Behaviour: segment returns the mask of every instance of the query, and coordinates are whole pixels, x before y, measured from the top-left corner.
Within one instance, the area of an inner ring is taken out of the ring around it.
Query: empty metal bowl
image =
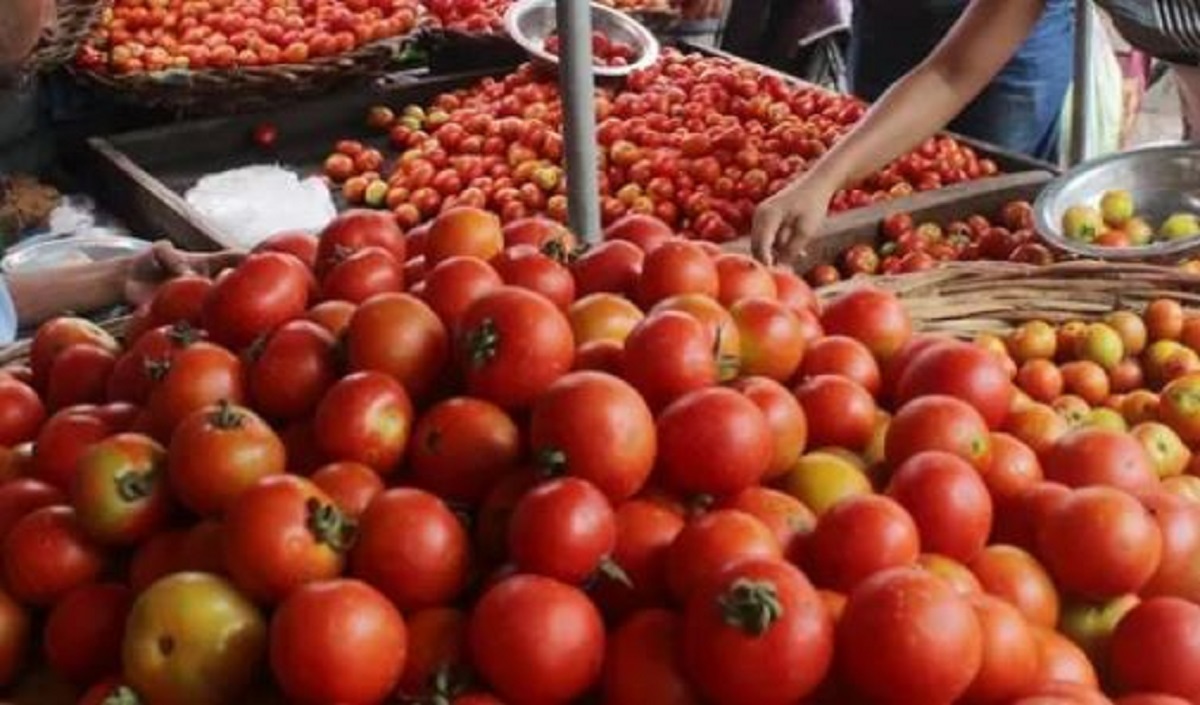
[[[593,74],[604,77],[623,77],[654,64],[659,57],[660,46],[654,35],[634,18],[617,10],[594,3],[590,5],[593,30],[605,34],[610,40],[623,42],[634,48],[637,58],[627,66],[613,67],[593,65]],[[536,60],[557,66],[558,57],[545,50],[545,40],[554,33],[557,25],[555,0],[520,0],[509,8],[505,16],[505,28],[514,41]]]
[[[1182,212],[1200,214],[1200,145],[1170,144],[1115,154],[1079,165],[1050,183],[1039,196],[1034,206],[1037,227],[1045,240],[1052,245],[1068,252],[1088,258],[1109,260],[1178,259],[1200,249],[1200,236],[1125,248],[1096,246],[1066,238],[1062,228],[1063,214],[1072,206],[1087,205],[1097,207],[1105,191],[1120,188],[1131,193],[1137,215],[1143,217],[1156,229],[1172,214]]]
[[[108,236],[81,236],[47,240],[26,246],[18,246],[0,261],[0,270],[7,273],[51,270],[60,267],[106,260],[135,255],[150,247],[150,242],[133,238]]]

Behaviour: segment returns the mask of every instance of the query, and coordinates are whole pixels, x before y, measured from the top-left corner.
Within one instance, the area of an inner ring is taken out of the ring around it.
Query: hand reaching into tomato
[[[806,256],[806,245],[813,238],[819,235],[828,211],[828,205],[836,189],[828,187],[823,181],[810,177],[803,177],[761,202],[754,212],[751,234],[753,252],[758,259],[771,266],[779,256],[786,264],[793,265]]]
[[[161,284],[176,277],[190,274],[211,277],[223,270],[238,265],[244,257],[241,253],[230,251],[211,253],[195,253],[177,250],[168,240],[156,241],[149,250],[134,258],[130,263],[124,287],[125,298],[130,303],[138,305],[150,299]]]

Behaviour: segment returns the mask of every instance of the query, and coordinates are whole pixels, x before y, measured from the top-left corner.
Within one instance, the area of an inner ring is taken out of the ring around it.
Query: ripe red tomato
[[[643,251],[648,253],[656,249],[661,245],[674,239],[675,235],[671,228],[658,218],[642,214],[631,214],[618,219],[606,228],[604,232],[604,240],[609,241],[627,241],[633,244]]]
[[[91,344],[75,344],[61,351],[54,359],[47,385],[45,397],[46,406],[52,411],[79,404],[100,403],[105,400],[109,379],[115,367],[117,358],[114,353]]]
[[[745,298],[732,305],[730,312],[738,330],[740,341],[740,374],[745,375],[761,375],[779,382],[787,382],[795,375],[805,354],[807,343],[802,324],[798,317],[780,302],[763,298]]]
[[[864,343],[877,359],[886,361],[900,351],[912,336],[912,323],[907,311],[895,294],[870,287],[862,287],[843,294],[826,304],[821,316],[821,324],[828,334],[848,336]]]
[[[146,415],[154,437],[162,442],[169,441],[173,432],[183,419],[194,412],[224,400],[234,404],[241,404],[245,398],[242,366],[238,358],[223,348],[204,342],[197,342],[179,352],[154,375],[155,383],[146,404]]]
[[[247,372],[247,388],[256,409],[268,417],[288,420],[308,416],[337,377],[336,341],[333,335],[316,323],[305,320],[295,320],[282,325],[267,338],[262,346],[253,350]]]
[[[854,381],[868,391],[872,396],[879,394],[882,386],[882,375],[878,364],[868,348],[856,340],[843,336],[827,336],[811,343],[804,355],[800,370],[800,378],[805,378],[823,375],[836,375]]]
[[[466,586],[470,561],[470,541],[463,526],[442,500],[421,490],[402,488],[386,491],[374,499],[360,519],[356,541],[350,555],[350,573],[378,589],[403,612],[451,604]]]
[[[377,372],[360,372],[348,376],[333,385],[317,407],[315,418],[315,435],[319,450],[331,460],[348,460],[362,463],[385,475],[395,471],[407,445],[413,421],[412,404],[404,388],[390,376]]]
[[[407,630],[401,613],[378,591],[359,581],[342,579],[308,584],[294,591],[276,611],[270,626],[270,664],[273,675],[290,702],[306,705],[325,703],[378,703],[387,698],[396,686],[403,672],[407,654]]]
[[[319,240],[316,236],[306,232],[293,230],[280,232],[268,237],[253,248],[252,252],[279,252],[292,255],[298,259],[309,269],[313,269],[316,265]]]
[[[1014,387],[998,355],[979,346],[960,342],[948,342],[928,347],[914,357],[897,384],[897,402],[903,403],[921,396],[940,394],[955,397],[974,406],[993,430],[1001,429],[1012,403]]]
[[[675,401],[660,414],[657,422],[658,444],[658,468],[665,484],[686,494],[705,494],[717,496],[733,494],[760,481],[770,468],[774,457],[774,439],[766,417],[754,402],[730,389],[712,388],[692,392]]]
[[[763,479],[769,479],[781,476],[789,470],[804,450],[808,437],[808,426],[804,410],[798,399],[779,383],[766,377],[745,376],[731,386],[754,402],[764,414],[773,437],[773,459]]]
[[[286,453],[282,441],[264,421],[248,409],[222,402],[216,406],[202,409],[191,414],[181,422],[172,437],[168,457],[168,470],[171,486],[177,498],[187,507],[201,516],[218,516],[226,512],[237,497],[263,477],[284,472],[286,468]]]
[[[504,249],[504,238],[500,220],[494,213],[471,207],[455,207],[444,211],[435,218],[429,232],[425,247],[425,258],[433,267],[452,256],[472,256],[488,262]]]
[[[851,594],[837,629],[837,657],[841,672],[851,686],[871,698],[891,702],[926,703],[953,702],[967,690],[979,672],[983,661],[984,641],[979,621],[969,603],[941,580],[925,572],[911,568],[894,568],[868,578]],[[930,624],[940,625],[936,631],[923,627]]]
[[[306,269],[292,256],[270,252],[250,256],[235,269],[219,279],[205,298],[201,319],[203,327],[215,341],[234,349],[239,349],[252,343],[258,337],[268,333],[280,325],[305,313],[309,296],[310,279]]]
[[[389,213],[362,209],[353,209],[341,213],[325,227],[319,237],[314,270],[321,278],[340,261],[353,253],[368,247],[381,247],[389,252],[398,263],[406,262],[406,241],[393,216]]]
[[[449,358],[450,341],[445,327],[432,309],[419,299],[409,294],[389,293],[376,296],[360,305],[351,320],[345,341],[349,365],[352,370],[370,370],[385,373],[400,382],[412,398],[420,400],[433,391]]]
[[[923,551],[935,553],[966,563],[975,558],[986,545],[992,527],[993,505],[987,488],[977,472],[969,463],[954,455],[940,451],[928,451],[912,456],[896,468],[888,488],[888,495],[908,511],[918,528]]]
[[[110,401],[125,401],[141,404],[145,403],[154,384],[154,376],[163,363],[171,360],[177,352],[197,341],[205,338],[206,334],[187,323],[175,323],[154,328],[139,336],[117,360],[108,378],[106,398]]]
[[[54,415],[42,426],[34,445],[31,472],[32,476],[64,492],[69,492],[74,482],[79,460],[89,447],[110,435],[112,429],[91,410],[91,406],[65,408]]]
[[[697,705],[699,700],[691,684],[681,670],[678,655],[682,648],[682,620],[675,613],[659,609],[649,609],[634,614],[609,635],[603,675],[604,702],[610,705],[640,705],[649,701],[661,705]]]
[[[637,299],[644,308],[649,308],[663,300],[681,294],[701,294],[716,299],[720,288],[718,271],[712,259],[697,244],[686,241],[672,241],[663,244],[646,255],[637,287]]]
[[[32,632],[31,616],[23,606],[19,604],[5,590],[0,590],[0,684],[7,688],[12,686],[22,672],[26,663],[31,642]]]
[[[595,293],[613,293],[632,298],[636,289],[643,270],[645,252],[629,242],[621,240],[611,240],[590,248],[571,264],[570,268],[576,282],[577,296],[581,297]]]
[[[0,546],[11,529],[21,518],[41,508],[65,503],[65,494],[56,487],[32,478],[17,478],[0,484]]]
[[[775,280],[764,266],[749,256],[736,253],[724,253],[714,259],[719,279],[719,290],[717,298],[723,306],[730,307],[742,300],[753,298],[764,298],[768,300],[775,300],[778,292]]]
[[[531,489],[516,505],[509,525],[509,554],[519,571],[541,575],[572,584],[579,584],[599,570],[602,577],[620,580],[612,571],[613,565],[607,562],[616,545],[616,527],[614,513],[606,497],[592,483],[573,477],[556,479]]]
[[[125,629],[125,623],[135,597],[129,587],[115,583],[103,583],[83,586],[71,592],[54,606],[45,624],[43,635],[43,647],[47,663],[56,671],[76,684],[90,684],[105,676],[120,671],[120,651]]]
[[[443,401],[431,408],[417,421],[409,454],[409,464],[414,484],[450,501],[477,505],[501,477],[515,466],[520,452],[520,433],[515,423],[501,408],[485,401],[464,396]]]
[[[432,689],[437,695],[443,690],[455,690],[462,684],[450,684],[452,688],[440,688],[437,680],[445,680],[446,675],[455,673],[465,665],[467,616],[460,610],[452,608],[430,608],[412,613],[406,619],[408,646],[404,671],[398,688],[401,695],[415,698],[428,695]]]
[[[542,251],[550,253],[557,257],[557,252],[570,253],[576,248],[576,240],[574,234],[563,225],[551,219],[537,216],[509,222],[502,229],[505,247],[510,248],[520,245],[531,245]]]
[[[558,379],[534,403],[530,421],[530,446],[538,461],[547,471],[574,476],[591,482],[613,502],[623,501],[638,492],[648,479],[653,468],[658,447],[654,417],[642,398],[633,387],[618,378],[600,372],[575,372]]]
[[[508,248],[493,260],[492,265],[506,285],[528,289],[544,296],[562,310],[566,311],[575,300],[576,290],[575,282],[569,270],[557,261],[539,251],[531,245],[521,245]]]
[[[12,378],[0,379],[0,445],[11,447],[35,438],[46,416],[46,411],[36,392],[25,384]]]
[[[888,568],[913,565],[919,556],[919,531],[910,514],[895,501],[881,495],[861,495],[845,499],[834,505],[821,516],[815,529],[803,545],[804,563],[817,585],[848,594],[865,579]]]
[[[439,317],[450,332],[454,333],[458,330],[461,319],[470,305],[483,295],[502,286],[503,282],[499,274],[484,261],[473,257],[451,257],[438,264],[426,276],[422,298]]]
[[[1193,599],[1200,597],[1200,577],[1193,568],[1200,553],[1200,506],[1182,497],[1159,492],[1142,498],[1142,502],[1155,519],[1161,531],[1163,540],[1162,558],[1154,575],[1141,591],[1142,597],[1171,596]]]
[[[57,317],[39,326],[31,342],[29,355],[33,378],[33,386],[39,390],[45,390],[48,384],[53,361],[64,350],[76,344],[90,344],[114,354],[120,353],[120,345],[113,336],[89,320],[75,317]]]
[[[1135,607],[1118,623],[1112,642],[1112,663],[1115,677],[1124,688],[1136,691],[1159,692],[1195,701],[1200,695],[1200,674],[1195,667],[1200,661],[1200,607],[1179,598],[1160,597],[1147,600]]]
[[[605,629],[600,615],[587,595],[576,588],[542,576],[517,575],[502,580],[487,590],[476,605],[469,624],[468,636],[471,659],[484,679],[505,700],[513,702],[572,702],[598,681],[604,660]]]
[[[1003,600],[987,595],[974,595],[969,599],[979,621],[983,637],[983,659],[978,673],[962,699],[966,703],[988,703],[1005,702],[1032,691],[1037,684],[1039,672],[1039,648],[1034,629],[1018,609]]]
[[[596,586],[595,598],[609,616],[618,617],[642,608],[664,605],[667,599],[666,568],[666,553],[685,524],[679,513],[648,500],[636,499],[624,502],[617,507],[615,519],[617,532],[616,544],[610,559],[629,577],[629,584],[613,581],[605,581]]]
[[[896,466],[916,454],[926,450],[940,450],[952,453],[966,460],[979,470],[985,472],[991,465],[991,438],[986,422],[974,408],[964,402],[949,396],[931,395],[913,400],[901,407],[888,425],[885,442],[885,454],[889,463]]]
[[[1107,705],[1107,700],[1082,700],[1082,698],[1091,698],[1095,696],[1099,686],[1096,670],[1083,650],[1068,638],[1051,628],[1035,628],[1035,636],[1039,642],[1040,662],[1039,677],[1040,687],[1036,690],[1040,693],[1067,695],[1072,698],[1070,702],[1085,702],[1089,705]]]
[[[1070,432],[1059,439],[1043,457],[1047,479],[1074,487],[1102,485],[1118,488],[1133,493],[1150,492],[1158,486],[1157,476],[1142,446],[1134,437],[1124,433],[1094,428],[1082,428]]]
[[[203,301],[215,283],[207,277],[195,275],[184,275],[165,282],[157,289],[149,304],[150,317],[155,326],[172,325],[184,322],[190,326],[200,326]]]
[[[852,450],[862,449],[870,442],[874,433],[878,409],[870,393],[859,384],[849,379],[833,375],[819,375],[806,380],[793,391],[796,398],[802,406],[808,427],[808,445],[812,447],[840,447]]]
[[[678,601],[685,602],[694,590],[700,589],[734,564],[754,558],[778,559],[782,557],[782,548],[769,528],[750,514],[735,510],[718,510],[691,520],[678,535],[667,551],[666,564],[668,586]]]
[[[353,304],[343,301],[325,301],[309,309],[305,318],[316,323],[329,332],[336,338],[340,337],[348,327],[351,318],[357,307]]]
[[[999,503],[1013,498],[1023,490],[1043,480],[1043,470],[1037,454],[1027,445],[1013,436],[1006,433],[993,433],[991,437],[992,453],[992,465],[982,477],[994,500]]]
[[[660,409],[687,393],[713,385],[717,380],[717,363],[708,332],[695,317],[678,311],[662,311],[650,315],[637,325],[626,340],[623,364],[623,377],[640,392],[652,409]]]
[[[384,484],[379,475],[363,464],[350,461],[343,461],[328,464],[315,471],[311,477],[312,483],[327,495],[341,511],[353,519],[357,519],[364,512],[371,501],[384,490]]]
[[[458,355],[468,390],[473,395],[489,400],[505,408],[523,408],[529,405],[556,380],[571,369],[574,356],[573,334],[565,314],[544,297],[524,289],[506,286],[485,294],[473,303],[464,315],[458,340]]]
[[[105,568],[106,557],[100,548],[87,537],[80,526],[75,511],[67,506],[48,506],[28,514],[17,522],[9,532],[3,546],[4,583],[13,597],[26,604],[46,606],[55,604],[75,588],[95,582]]]
[[[352,253],[334,264],[322,278],[320,285],[320,296],[323,301],[341,300],[356,304],[361,303],[378,294],[403,291],[405,284],[403,263],[397,261],[384,247],[368,246]]]
[[[79,525],[90,538],[102,544],[132,545],[145,540],[164,527],[171,515],[172,503],[170,491],[166,483],[167,461],[165,449],[149,437],[128,433],[110,437],[90,447],[79,460],[71,493],[71,498]]]

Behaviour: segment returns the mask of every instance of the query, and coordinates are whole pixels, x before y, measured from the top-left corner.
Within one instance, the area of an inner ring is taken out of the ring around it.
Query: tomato
[[[1050,361],[1045,359],[1034,359],[1026,362],[1020,366],[1015,382],[1022,390],[1036,401],[1049,404],[1062,395],[1064,388],[1063,372]]]
[[[1167,340],[1175,340],[1179,338],[1184,325],[1184,312],[1179,302],[1170,299],[1160,298],[1151,302],[1144,311],[1142,317],[1145,323],[1150,341]]]
[[[741,339],[740,352],[740,372],[744,375],[760,375],[785,383],[794,376],[805,354],[807,344],[800,319],[780,302],[763,298],[745,298],[736,303],[729,309]]]
[[[756,404],[763,413],[773,437],[773,459],[763,478],[769,479],[781,476],[787,473],[804,450],[808,436],[808,426],[804,410],[798,399],[779,383],[764,377],[743,377],[731,386]]]
[[[221,347],[203,342],[197,342],[178,353],[154,375],[155,383],[147,402],[146,411],[153,436],[162,442],[169,441],[174,430],[186,417],[199,410],[224,400],[232,404],[241,404],[245,398],[242,366],[238,358]]]
[[[255,408],[268,417],[283,419],[292,419],[309,415],[336,378],[337,368],[335,339],[329,332],[314,322],[296,319],[282,325],[267,338],[261,347],[253,350],[247,372],[247,387]]]
[[[974,406],[992,429],[1000,429],[1012,403],[1014,388],[997,355],[976,345],[957,342],[949,342],[931,346],[914,358],[898,382],[897,397],[900,404],[921,396],[941,394],[958,398]]]
[[[1105,485],[1135,493],[1151,491],[1158,485],[1157,476],[1143,447],[1135,438],[1125,433],[1095,428],[1081,428],[1070,432],[1058,440],[1044,457],[1046,478],[1073,487]]]
[[[1162,557],[1154,575],[1141,591],[1143,597],[1172,596],[1194,599],[1200,596],[1200,573],[1195,568],[1200,551],[1200,506],[1184,498],[1161,492],[1142,498],[1143,503],[1159,525],[1163,541]]]
[[[805,353],[800,369],[800,378],[815,377],[821,375],[834,375],[846,378],[860,385],[872,395],[878,394],[882,386],[882,376],[878,364],[867,347],[854,339],[843,336],[827,336],[811,343]]]
[[[1004,601],[988,595],[978,595],[971,598],[971,604],[979,621],[983,639],[983,656],[980,669],[962,699],[969,703],[992,703],[1005,702],[1030,692],[1037,683],[1040,662],[1037,638],[1032,627],[1015,607]]]
[[[955,398],[941,395],[932,395],[913,400],[901,407],[888,426],[885,443],[887,461],[895,467],[917,453],[927,450],[942,450],[955,454],[971,463],[979,470],[986,471],[991,462],[991,439],[985,420],[973,407]]]
[[[412,404],[404,388],[390,376],[377,372],[359,372],[343,378],[332,386],[317,407],[315,418],[315,436],[319,449],[330,459],[360,462],[385,475],[395,471],[408,442],[413,421]]]
[[[465,207],[455,207],[444,211],[434,219],[426,244],[425,255],[428,262],[434,266],[450,257],[459,256],[471,256],[487,261],[499,254],[504,249],[504,239],[500,220],[494,214],[477,208]]]
[[[808,379],[795,389],[794,394],[801,405],[807,422],[808,445],[812,447],[840,447],[855,450],[863,448],[869,443],[874,432],[878,409],[870,393],[860,385],[850,379],[833,375],[819,375]]]
[[[696,705],[700,702],[689,681],[682,672],[677,654],[681,651],[683,637],[681,619],[673,613],[665,610],[653,609],[635,613],[609,636],[603,676],[604,702],[610,705],[640,705],[649,701],[661,705]]]
[[[530,444],[538,460],[548,471],[567,474],[590,481],[615,503],[624,500],[636,493],[646,482],[654,466],[657,444],[653,415],[637,391],[619,378],[596,372],[575,372],[567,375],[554,382],[534,404],[530,424]]]
[[[522,245],[531,245],[545,252],[553,252],[559,250],[568,253],[572,251],[576,245],[575,236],[565,226],[551,219],[537,216],[510,222],[504,225],[502,231],[505,247],[510,248]]]
[[[672,241],[663,244],[646,255],[637,287],[637,298],[643,307],[648,308],[663,300],[679,294],[702,294],[716,299],[719,293],[719,276],[716,266],[712,260],[697,244],[686,241]]]
[[[893,568],[869,578],[851,593],[837,630],[837,657],[841,672],[851,686],[870,698],[891,702],[927,703],[952,702],[966,692],[977,675],[983,662],[984,640],[979,621],[969,603],[938,578],[913,568]],[[939,624],[936,631],[923,628],[932,623]]]
[[[45,390],[50,380],[50,373],[54,361],[61,352],[76,344],[90,344],[114,354],[120,353],[120,346],[113,336],[91,321],[75,317],[58,317],[46,322],[39,326],[32,340],[29,352],[30,364],[33,375],[33,386],[39,390]]]
[[[606,613],[617,616],[631,612],[635,609],[665,604],[667,593],[665,569],[666,553],[684,525],[683,518],[677,513],[647,500],[632,499],[617,506],[615,518],[617,535],[611,559],[629,579],[628,583],[610,580],[599,583],[595,589],[596,602],[605,608]]]
[[[73,589],[96,581],[106,566],[106,557],[101,548],[92,542],[84,533],[74,510],[65,506],[49,506],[31,512],[18,521],[9,532],[3,546],[4,583],[14,597],[24,603],[41,606],[54,604]]]
[[[713,350],[716,356],[720,381],[728,381],[737,376],[741,351],[740,334],[731,314],[713,298],[702,294],[680,294],[661,301],[650,310],[650,315],[669,310],[674,310],[689,314],[701,323],[707,331],[709,347]]]
[[[48,664],[57,672],[76,683],[87,684],[120,670],[120,651],[125,629],[125,622],[134,600],[134,593],[127,587],[113,582],[80,587],[63,598],[50,613],[44,628],[43,647]]]
[[[501,477],[487,494],[476,512],[474,522],[474,543],[478,550],[479,557],[486,565],[493,566],[507,558],[508,531],[512,513],[520,499],[530,489],[538,484],[543,478],[531,468],[519,468]]]
[[[449,331],[453,332],[457,330],[462,317],[471,304],[483,295],[504,285],[500,275],[484,261],[474,257],[451,257],[436,265],[425,278],[425,287],[422,298],[438,316]]]
[[[386,373],[401,383],[413,398],[420,399],[432,392],[449,357],[449,336],[438,316],[422,301],[408,294],[393,293],[376,296],[359,306],[350,323],[346,339],[350,368],[356,370],[371,370]]]
[[[329,332],[336,338],[340,338],[348,326],[351,318],[357,307],[353,304],[343,301],[327,301],[310,308],[306,315],[307,319],[316,323]]]
[[[541,294],[561,309],[566,310],[575,299],[575,282],[569,270],[563,265],[529,245],[508,248],[494,259],[491,263],[506,285],[520,287]]]
[[[500,408],[486,401],[465,397],[443,401],[431,408],[418,421],[414,430],[409,459],[413,483],[449,500],[471,504],[477,504],[501,476],[516,464],[520,443],[518,429],[510,417]]]
[[[567,703],[580,696],[599,679],[604,659],[605,631],[601,616],[585,593],[576,588],[543,576],[517,575],[502,580],[486,591],[475,606],[467,629],[471,659],[481,676],[506,700],[516,703],[524,702]]]
[[[32,628],[30,615],[4,590],[0,590],[0,685],[6,688],[12,685],[23,669],[29,650]]]
[[[79,525],[90,538],[102,544],[131,545],[143,541],[161,529],[169,519],[172,509],[171,493],[166,483],[167,463],[166,450],[155,441],[143,435],[128,433],[110,437],[90,447],[80,459],[71,493],[71,497]]]
[[[1139,693],[1120,698],[1115,701],[1115,705],[1188,705],[1188,701],[1173,696],[1158,694],[1151,694]]]
[[[376,497],[359,520],[357,539],[350,555],[350,573],[378,589],[403,611],[450,605],[465,587],[470,563],[470,542],[465,530],[453,512],[438,498],[421,490],[409,489],[392,489]]]
[[[667,581],[672,594],[681,602],[686,601],[693,591],[701,588],[722,572],[736,563],[755,558],[777,559],[782,557],[782,548],[769,528],[750,514],[735,510],[717,510],[694,519],[685,526],[667,551],[666,558]]]
[[[233,701],[243,693],[258,673],[266,645],[266,627],[258,610],[222,578],[200,573],[182,573],[158,580],[136,599],[128,619],[121,653],[125,679],[140,697],[152,702],[183,702],[214,705]],[[197,679],[195,673],[205,673],[205,678]],[[181,604],[189,605],[188,610],[179,610]]]
[[[328,224],[319,236],[314,269],[321,278],[341,260],[354,253],[368,247],[380,247],[388,251],[398,263],[406,262],[406,244],[404,236],[392,215],[388,213],[361,209],[352,209],[341,213]]]
[[[912,336],[912,322],[907,312],[895,294],[870,287],[860,287],[840,296],[826,304],[821,315],[821,324],[828,334],[851,337],[865,344],[877,359],[885,361],[899,352]]]
[[[1200,607],[1176,597],[1157,597],[1145,601],[1132,609],[1117,625],[1111,646],[1113,671],[1118,682],[1126,689],[1159,692],[1184,698],[1191,702],[1200,696],[1200,680],[1194,667],[1200,659]]]
[[[1062,590],[1089,599],[1099,601],[1138,591],[1154,576],[1162,554],[1162,535],[1157,523],[1134,498],[1119,490],[1106,487],[1089,487],[1074,491],[1050,510],[1038,528],[1039,553]]]
[[[357,305],[378,294],[403,291],[405,283],[403,263],[398,261],[382,247],[369,246],[359,250],[336,262],[322,278],[320,286],[320,296],[324,301],[341,300]]]
[[[1103,368],[1094,362],[1086,360],[1077,360],[1062,365],[1060,369],[1063,378],[1064,390],[1069,394],[1077,395],[1090,404],[1101,404],[1111,392],[1111,383],[1109,377]]]
[[[722,305],[729,307],[742,300],[759,297],[774,301],[778,293],[775,280],[764,266],[749,256],[735,253],[724,253],[715,259],[719,280],[719,291],[717,297]]]
[[[14,446],[35,438],[46,416],[46,411],[36,392],[28,386],[12,378],[0,379],[0,446]]]
[[[208,407],[192,413],[181,422],[172,437],[169,449],[168,470],[171,486],[176,496],[186,507],[203,516],[218,516],[228,510],[235,499],[260,478],[285,472],[286,455],[283,443],[270,427],[249,409],[223,402],[214,407]]]
[[[0,484],[0,546],[11,529],[21,518],[44,507],[65,503],[65,494],[56,487],[32,478],[17,478]]]
[[[1197,391],[1200,387],[1200,374],[1190,374],[1171,381],[1161,392],[1160,397],[1159,413],[1162,421],[1178,433],[1182,440],[1190,444],[1200,441],[1200,409],[1197,405]]]
[[[206,277],[195,275],[184,275],[164,282],[159,286],[149,304],[149,312],[152,321],[158,326],[183,323],[192,326],[200,325],[203,300],[214,285],[213,281]]]
[[[940,451],[928,451],[912,456],[896,468],[888,488],[888,495],[908,511],[917,525],[923,550],[940,554],[962,562],[969,562],[985,547],[992,525],[993,506],[987,488],[977,472],[969,463],[954,455]]]
[[[607,579],[626,580],[626,576],[620,575],[608,559],[616,544],[616,526],[612,507],[602,493],[591,483],[575,478],[561,478],[533,488],[516,504],[509,526],[509,554],[519,571],[541,575],[577,585],[598,571]]]
[[[595,293],[580,299],[571,305],[568,314],[577,346],[582,347],[588,343],[599,341],[612,341],[622,344],[639,322],[644,319],[644,314],[635,304],[618,295],[606,293]]]
[[[239,349],[253,342],[258,336],[266,334],[286,321],[302,316],[307,306],[310,282],[308,273],[294,257],[278,253],[263,253],[250,256],[227,275],[220,278],[205,298],[201,318],[202,326],[214,340],[230,348]]]
[[[1096,671],[1081,648],[1061,634],[1049,628],[1034,628],[1035,637],[1038,641],[1041,664],[1039,676],[1040,685],[1037,690],[1039,693],[1060,694],[1071,696],[1070,703],[1080,702],[1079,697],[1095,696],[1098,685]],[[1107,701],[1101,699],[1097,705],[1107,705]]]
[[[279,252],[292,255],[301,261],[307,268],[312,269],[316,264],[319,239],[315,236],[303,231],[291,230],[277,233],[262,241],[253,248],[252,252]]]
[[[621,240],[611,240],[590,248],[571,264],[570,268],[576,282],[576,294],[580,297],[595,293],[613,293],[632,298],[638,285],[644,266],[645,252],[629,242]]]
[[[766,417],[754,402],[730,389],[712,388],[695,391],[675,401],[662,412],[657,421],[658,441],[658,466],[663,482],[684,493],[717,495],[732,494],[759,482],[771,467],[774,455],[774,438]]]
[[[815,529],[803,544],[804,563],[817,585],[848,593],[870,576],[889,568],[915,564],[919,554],[919,531],[910,514],[895,501],[880,495],[859,495],[842,500],[822,514]]]
[[[818,313],[820,309],[820,304],[815,294],[806,282],[789,269],[778,267],[773,267],[770,272],[776,284],[778,300],[798,315],[803,311]]]
[[[364,512],[371,501],[384,490],[384,484],[379,475],[363,464],[344,460],[326,465],[315,471],[311,477],[312,482],[329,497],[340,510],[351,518],[357,518]]]
[[[90,446],[110,435],[111,431],[108,425],[87,407],[69,407],[53,415],[42,427],[37,437],[32,460],[32,476],[65,492],[70,491],[77,471],[79,460]]]
[[[1043,480],[1043,470],[1037,455],[1028,445],[1006,433],[993,433],[991,437],[992,455],[992,465],[982,477],[994,500],[1001,502],[1013,498],[1022,490]]]
[[[91,344],[76,344],[66,348],[56,356],[52,365],[45,396],[46,405],[51,411],[78,404],[100,403],[105,400],[108,383],[117,359],[114,353]]]
[[[154,384],[153,376],[162,362],[171,360],[178,351],[207,336],[203,332],[193,328],[187,323],[175,323],[150,330],[143,334],[118,358],[108,379],[106,398],[110,401],[126,401],[144,404]]]
[[[182,563],[182,550],[188,533],[183,530],[166,530],[155,535],[140,545],[134,553],[130,562],[128,574],[130,587],[139,594],[160,578],[179,571]]]
[[[557,379],[571,369],[574,353],[574,343],[569,323],[565,315],[543,296],[520,288],[505,286],[482,296],[470,306],[463,318],[457,346],[459,358],[469,393],[510,409],[527,407]]]
[[[675,235],[671,228],[658,218],[642,214],[630,214],[615,221],[604,230],[604,240],[609,241],[627,241],[633,244],[643,251],[648,253],[656,249],[661,245],[674,239]]]

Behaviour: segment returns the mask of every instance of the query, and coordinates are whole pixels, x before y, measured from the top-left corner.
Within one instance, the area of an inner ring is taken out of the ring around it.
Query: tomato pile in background
[[[615,67],[626,66],[638,58],[635,48],[626,42],[611,39],[604,33],[600,31],[593,31],[591,37],[594,66]],[[561,47],[561,37],[556,33],[551,33],[544,42],[545,51],[555,56],[559,55]]]
[[[600,89],[597,94],[598,137],[603,170],[600,180],[602,218],[607,225],[627,213],[653,214],[687,236],[722,243],[748,231],[755,204],[777,191],[823,153],[863,115],[864,105],[856,99],[788,84],[784,79],[729,60],[667,50],[655,67],[631,75],[620,90]],[[407,106],[392,122],[371,119],[369,124],[388,134],[395,157],[356,142],[344,142],[332,153],[324,171],[352,204],[392,209],[403,228],[427,221],[443,209],[460,204],[495,210],[505,222],[540,213],[564,223],[566,215],[561,106],[555,81],[526,66],[500,79],[486,79],[473,86],[436,97],[429,106]],[[996,174],[996,165],[950,138],[936,138],[856,186],[836,193],[830,207],[838,212],[894,197]],[[376,199],[365,198],[372,186]]]
[[[799,277],[676,235],[663,222],[633,214],[610,226],[605,243],[579,251],[570,233],[548,219],[502,222],[491,213],[462,206],[403,236],[391,214],[358,210],[339,215],[321,237],[281,233],[217,280],[175,279],[134,315],[123,343],[83,319],[57,318],[37,330],[28,368],[8,367],[0,381],[0,682],[18,685],[13,701],[110,703],[378,703],[401,698],[466,705],[593,702],[764,705],[871,703],[1109,703],[1100,687],[1127,705],[1194,703],[1200,694],[1200,491],[1192,449],[1200,447],[1200,322],[1168,300],[1091,325],[1025,325],[1010,337],[969,343],[917,334],[895,295],[863,287],[822,305]]]

